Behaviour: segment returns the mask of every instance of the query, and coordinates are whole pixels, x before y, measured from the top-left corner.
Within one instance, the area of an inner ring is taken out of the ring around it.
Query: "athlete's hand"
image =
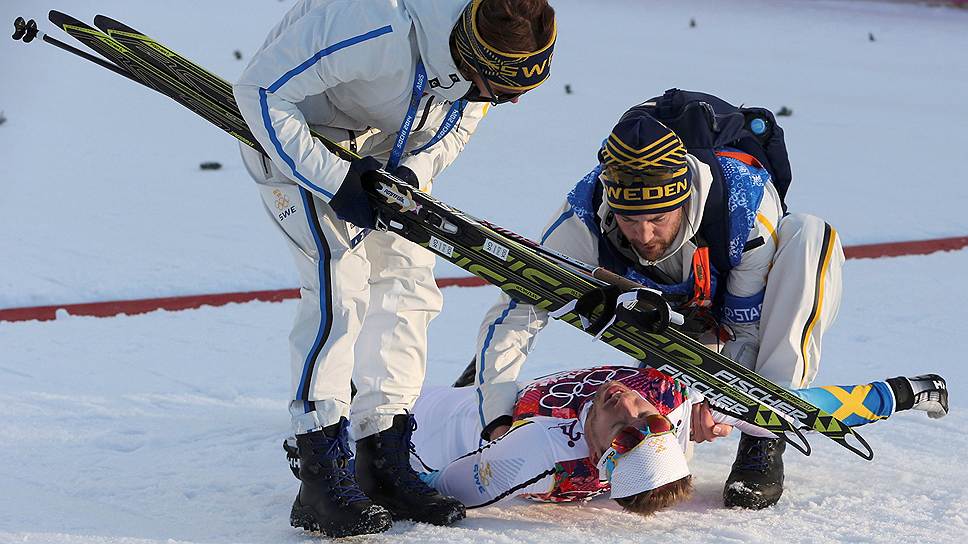
[[[329,202],[330,207],[335,211],[338,218],[351,223],[361,228],[375,228],[376,220],[376,212],[371,205],[363,184],[364,179],[373,174],[382,167],[381,163],[372,157],[368,156],[355,159],[351,162],[350,167],[341,185]]]
[[[707,401],[702,403],[692,406],[690,439],[696,443],[700,443],[729,435],[732,430],[732,426],[724,423],[716,423],[713,419],[711,410]]]
[[[502,425],[495,428],[491,433],[489,437],[491,441],[497,440],[505,434],[510,430],[510,426],[506,425]]]

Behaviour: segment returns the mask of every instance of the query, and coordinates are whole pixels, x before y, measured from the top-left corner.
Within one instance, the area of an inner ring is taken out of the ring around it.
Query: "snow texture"
[[[961,235],[968,233],[968,187],[956,173],[966,147],[968,11],[876,2],[706,1],[657,2],[557,0],[560,34],[551,81],[517,105],[495,108],[461,158],[434,184],[440,198],[522,233],[536,236],[574,183],[593,166],[598,145],[625,109],[672,86],[709,91],[737,102],[795,111],[783,123],[796,176],[788,198],[792,210],[820,214],[836,227],[847,244]],[[101,319],[67,316],[51,322],[0,323],[0,541],[84,544],[314,542],[319,538],[288,527],[288,512],[296,487],[280,446],[288,431],[288,331],[296,304],[290,300]],[[290,257],[266,217],[231,139],[176,104],[38,41],[30,45],[0,40],[0,108],[8,120],[0,127],[0,307],[287,287],[297,284]],[[607,498],[584,505],[539,505],[517,500],[478,510],[452,529],[398,522],[388,534],[352,539],[361,542],[812,542],[960,542],[968,531],[968,471],[961,459],[968,447],[962,392],[968,383],[961,345],[968,251],[847,263],[842,315],[827,337],[818,384],[847,383],[937,371],[949,379],[953,413],[940,421],[910,412],[862,430],[877,454],[871,463],[813,436],[813,456],[785,455],[787,490],[777,507],[759,512],[723,510],[721,492],[736,446],[736,436],[698,447],[692,466],[698,482],[694,500],[647,520],[623,513]],[[0,21],[24,15],[69,42],[42,20],[49,6],[89,21],[99,12],[124,20],[232,80],[290,2],[170,2],[74,1],[67,7],[8,0],[0,4]],[[445,313],[432,324],[428,384],[449,384],[472,355],[479,320],[498,293],[492,288],[445,290]],[[540,338],[525,375],[623,360],[619,354],[555,323]],[[225,165],[219,171],[200,171],[199,163],[214,160]],[[462,274],[444,262],[439,275]]]

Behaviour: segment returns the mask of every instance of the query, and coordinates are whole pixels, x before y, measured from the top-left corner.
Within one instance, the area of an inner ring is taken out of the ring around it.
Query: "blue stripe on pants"
[[[327,340],[332,327],[332,285],[329,269],[331,257],[330,249],[321,230],[312,195],[306,189],[300,188],[300,195],[317,251],[317,266],[319,290],[318,295],[319,301],[320,319],[317,334],[312,347],[305,359],[299,386],[296,393],[296,400],[304,400],[304,408],[307,413],[314,409],[309,399],[313,374],[316,361],[323,346]]]

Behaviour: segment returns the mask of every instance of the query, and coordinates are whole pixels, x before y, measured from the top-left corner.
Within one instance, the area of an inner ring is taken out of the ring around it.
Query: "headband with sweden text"
[[[511,53],[501,51],[487,44],[478,31],[476,19],[482,0],[473,0],[464,10],[460,19],[455,26],[455,35],[458,53],[469,66],[479,71],[480,75],[488,81],[514,92],[525,92],[538,86],[550,76],[550,65],[557,33],[555,22],[550,40],[546,45],[537,51],[529,53]]]

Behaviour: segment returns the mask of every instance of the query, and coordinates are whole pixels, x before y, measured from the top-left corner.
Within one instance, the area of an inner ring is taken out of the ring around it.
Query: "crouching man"
[[[597,152],[598,165],[571,189],[539,239],[544,246],[584,262],[603,267],[662,293],[674,308],[687,317],[682,330],[771,381],[793,389],[808,387],[818,372],[823,335],[832,324],[840,306],[843,253],[837,232],[822,219],[808,214],[786,213],[782,197],[791,177],[782,133],[771,113],[759,108],[736,108],[709,94],[671,90],[658,99],[633,107],[622,116]],[[485,439],[493,439],[508,431],[517,379],[536,334],[548,323],[548,311],[501,296],[481,322],[473,379],[481,394],[479,414]],[[725,505],[759,509],[776,503],[782,494],[784,441],[744,433],[724,493]]]

